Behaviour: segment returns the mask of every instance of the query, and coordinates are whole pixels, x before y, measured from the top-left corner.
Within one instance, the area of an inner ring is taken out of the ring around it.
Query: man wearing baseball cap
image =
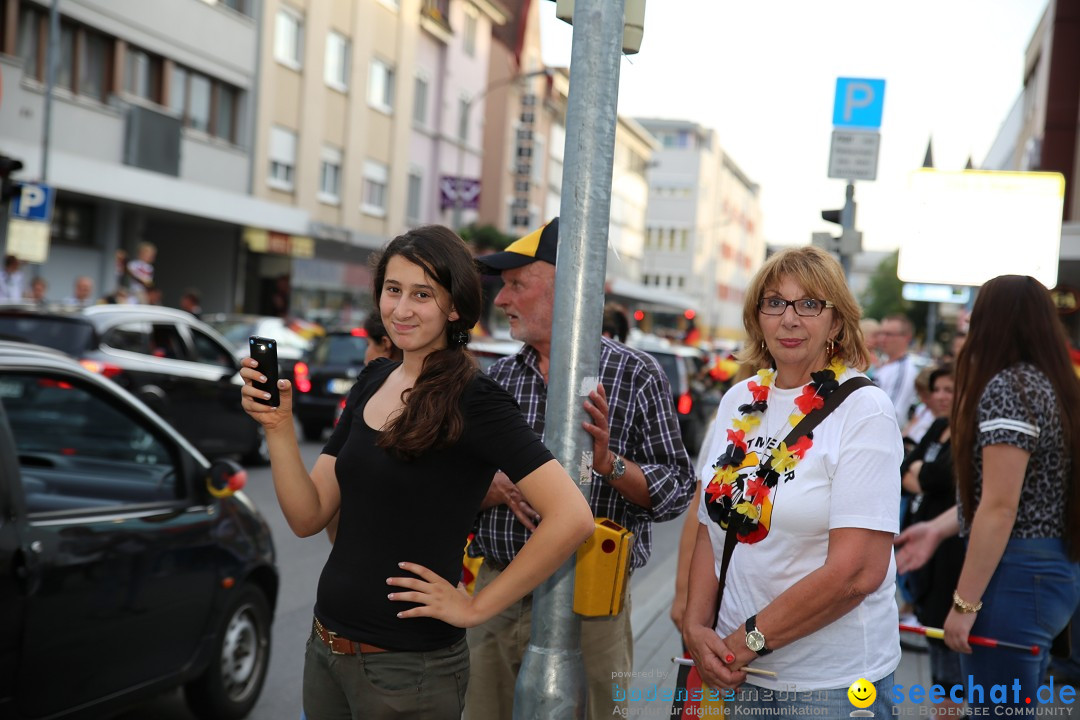
[[[593,438],[591,505],[596,517],[609,518],[636,535],[630,562],[631,573],[645,564],[651,552],[651,523],[676,518],[689,506],[696,476],[682,441],[666,375],[650,355],[600,337],[600,383],[584,404],[589,418],[582,426]],[[527,421],[542,437],[547,396],[559,222],[558,218],[509,245],[505,251],[477,258],[486,271],[501,274],[504,284],[493,303],[506,313],[512,337],[525,343],[518,354],[498,360],[487,373],[516,398]],[[531,630],[531,594],[488,622],[468,631],[471,671],[464,712],[465,720],[504,720],[512,716],[514,686]],[[476,581],[477,590],[491,582],[523,546],[540,518],[505,475],[497,473],[478,517],[476,534],[468,553],[485,557]],[[616,672],[630,673],[633,668],[629,589],[625,603],[617,616],[582,619],[581,641],[588,686],[588,719],[610,718],[616,709],[627,710],[626,701],[614,701],[611,680]]]

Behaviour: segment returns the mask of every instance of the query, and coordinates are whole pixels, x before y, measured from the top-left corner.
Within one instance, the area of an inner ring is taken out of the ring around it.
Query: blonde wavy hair
[[[761,328],[758,307],[766,289],[779,287],[783,279],[790,279],[801,285],[810,297],[827,300],[833,304],[833,311],[841,321],[840,329],[835,338],[836,348],[835,354],[840,356],[846,364],[861,371],[868,367],[870,356],[860,325],[861,308],[847,287],[841,265],[832,255],[814,246],[787,248],[770,257],[752,279],[745,293],[743,315],[744,325],[748,338],[746,348],[739,354],[739,359],[756,367],[774,367],[774,360],[764,342],[764,334]]]

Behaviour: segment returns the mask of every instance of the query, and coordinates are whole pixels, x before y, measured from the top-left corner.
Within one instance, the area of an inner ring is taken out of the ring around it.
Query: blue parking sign
[[[51,223],[51,218],[55,193],[54,188],[48,185],[33,183],[20,183],[19,192],[11,206],[12,216],[24,220]]]
[[[834,103],[833,126],[840,128],[875,130],[880,128],[883,112],[885,79],[837,78]]]

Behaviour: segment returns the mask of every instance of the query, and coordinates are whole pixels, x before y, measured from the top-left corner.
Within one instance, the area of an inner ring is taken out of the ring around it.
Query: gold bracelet
[[[953,596],[953,605],[958,612],[965,614],[970,614],[979,612],[983,606],[983,602],[971,603],[964,600],[959,596],[957,591],[954,589]]]

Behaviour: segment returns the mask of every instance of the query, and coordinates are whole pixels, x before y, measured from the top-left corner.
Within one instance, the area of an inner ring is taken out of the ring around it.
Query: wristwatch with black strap
[[[756,615],[752,615],[747,620],[745,626],[746,635],[745,640],[746,646],[760,657],[768,654],[773,651],[766,647],[766,640],[763,634],[756,626]]]

